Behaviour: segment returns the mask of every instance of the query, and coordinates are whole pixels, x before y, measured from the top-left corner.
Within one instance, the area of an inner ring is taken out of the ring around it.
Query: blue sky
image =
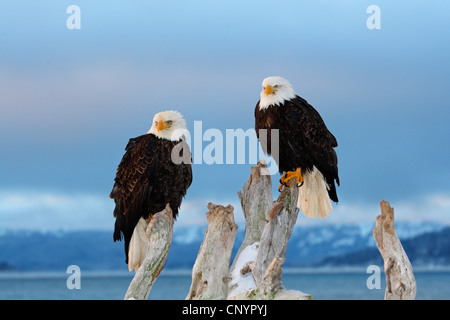
[[[254,127],[254,111],[263,78],[272,75],[280,75],[290,80],[296,91],[318,110],[337,139],[341,187],[337,190],[341,201],[327,221],[311,221],[300,215],[298,223],[361,223],[374,221],[380,199],[389,200],[400,220],[432,220],[450,224],[450,131],[448,124],[450,117],[450,51],[448,17],[450,6],[449,1],[416,1],[400,2],[356,1],[317,1],[310,3],[295,1],[38,1],[3,1],[0,6],[0,228],[52,229],[112,229],[113,202],[108,197],[117,167],[128,139],[148,132],[154,113],[173,108],[183,113],[192,132],[195,121],[202,121],[203,129],[249,129]],[[239,165],[194,165],[194,181],[184,202],[179,220],[180,224],[204,223],[207,201],[235,205],[237,221],[242,220],[237,193],[249,175],[250,163]],[[81,30],[70,30],[66,28],[67,6],[77,4],[81,11]],[[366,26],[367,6],[377,4],[381,11],[381,30],[369,30]],[[279,175],[273,177],[275,198]]]

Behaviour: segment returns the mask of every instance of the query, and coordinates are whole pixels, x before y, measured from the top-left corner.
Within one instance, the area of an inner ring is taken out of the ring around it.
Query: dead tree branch
[[[376,225],[373,233],[376,244],[384,261],[384,269],[386,277],[386,283],[385,300],[411,300],[415,299],[416,291],[416,283],[411,264],[406,254],[396,233],[394,225],[394,210],[390,205],[388,201],[380,201],[381,213],[376,219]]]

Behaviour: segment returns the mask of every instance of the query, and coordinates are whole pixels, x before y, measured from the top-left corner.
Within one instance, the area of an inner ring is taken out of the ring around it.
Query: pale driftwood
[[[248,246],[256,242],[259,242],[266,223],[266,215],[272,207],[272,184],[270,175],[264,174],[268,171],[267,166],[264,161],[262,162],[258,162],[257,166],[251,168],[251,173],[249,178],[244,185],[242,189],[238,194],[245,219],[245,237],[236,255],[239,256],[242,250]]]
[[[406,254],[396,233],[394,225],[394,210],[390,205],[388,201],[380,201],[381,213],[376,219],[376,224],[373,233],[376,244],[384,261],[384,269],[386,277],[386,281],[385,300],[411,300],[415,299],[416,293],[416,283],[411,264]]]
[[[266,164],[260,162],[256,167],[252,167],[250,176],[242,190],[238,193],[246,221],[245,238],[238,252],[231,268],[229,268],[232,250],[238,226],[234,222],[234,209],[230,204],[226,207],[209,203],[207,215],[208,227],[192,271],[192,283],[186,299],[249,299],[253,300],[280,299],[294,299],[298,300],[313,299],[310,295],[298,291],[285,289],[281,280],[287,245],[297,219],[299,210],[297,207],[298,187],[294,185],[285,188],[276,201],[272,202],[272,185],[270,175],[265,174],[267,170]],[[147,228],[150,246],[149,253],[138,270],[127,292],[125,299],[147,299],[154,282],[162,270],[172,238],[173,222],[171,209],[167,206],[165,210],[155,215]]]
[[[285,258],[287,244],[297,219],[299,210],[296,206],[298,195],[298,187],[294,185],[285,188],[276,201],[272,203],[272,194],[270,176],[260,174],[265,168],[265,164],[259,162],[256,167],[252,167],[251,175],[239,194],[246,221],[246,238],[240,248],[230,269],[230,278],[228,299],[255,299],[259,300],[272,299],[313,299],[310,295],[297,291],[285,289],[281,281],[282,269]]]
[[[174,223],[172,211],[168,204],[165,209],[153,216],[149,223],[146,231],[149,241],[149,250],[141,266],[140,266],[131,282],[125,296],[124,300],[143,300],[148,299],[149,294],[154,283],[162,270],[171,244],[173,232],[173,225]]]
[[[209,203],[208,206],[207,219],[208,227],[206,231],[204,240],[201,245],[197,258],[192,271],[192,281],[190,289],[186,299],[192,300],[203,299],[225,299],[227,295],[228,273],[232,250],[237,230],[237,226],[234,220],[233,208],[230,204],[226,207]]]
[[[254,267],[253,273],[257,284],[259,284],[263,279],[269,266],[275,258],[280,259],[284,261],[288,241],[292,233],[293,228],[297,220],[299,210],[296,206],[298,197],[298,187],[294,185],[289,188],[285,188],[274,204],[273,208],[267,217],[267,222],[262,235]]]

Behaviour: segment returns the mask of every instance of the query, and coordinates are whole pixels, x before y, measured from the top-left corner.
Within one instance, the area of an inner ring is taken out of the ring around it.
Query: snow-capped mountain
[[[112,232],[104,231],[60,231],[56,232],[16,231],[9,231],[3,230],[0,234],[0,267],[4,270],[12,269],[22,271],[65,271],[68,266],[74,264],[79,266],[83,270],[127,270],[124,260],[123,242],[112,242]],[[311,226],[296,226],[288,244],[285,266],[293,268],[298,267],[309,267],[321,265],[342,265],[342,258],[357,255],[350,260],[355,265],[366,262],[365,254],[369,251],[373,255],[377,254],[372,232],[373,225],[338,225],[327,224]],[[205,234],[206,226],[179,226],[175,225],[173,239],[167,260],[166,269],[191,269],[194,263]],[[439,238],[439,232],[445,232],[444,226],[433,223],[412,223],[398,222],[395,227],[402,243],[414,243],[414,239],[421,237],[421,251],[413,254],[418,257],[417,261],[431,262],[434,258],[439,264],[449,260],[438,255],[446,255],[446,250],[427,250],[427,239]],[[245,226],[240,226],[236,239],[233,257],[239,247],[244,237]],[[428,252],[434,252],[435,256],[426,257]],[[431,238],[424,235],[435,235]],[[430,242],[429,246],[436,245]]]

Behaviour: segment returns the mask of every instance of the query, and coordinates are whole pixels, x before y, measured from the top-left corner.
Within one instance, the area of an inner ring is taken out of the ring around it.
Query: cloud
[[[59,125],[79,128],[95,114],[99,115],[103,113],[114,111],[115,106],[128,100],[130,92],[133,92],[134,83],[129,80],[135,77],[133,70],[125,66],[116,64],[112,67],[106,63],[98,62],[78,65],[61,66],[55,69],[49,68],[41,72],[30,70],[25,71],[17,69],[5,68],[0,77],[0,104],[4,107],[2,121],[5,125],[21,123],[22,130],[40,131],[50,125],[49,129],[55,132],[55,125]]]
[[[437,193],[417,197],[412,199],[390,202],[390,206],[394,208],[395,221],[406,221],[410,222],[431,221],[446,225],[450,225],[450,194],[441,193]],[[344,203],[335,206],[334,212],[329,217],[327,223],[375,223],[376,218],[381,212],[379,203]]]
[[[0,190],[0,229],[33,230],[113,230],[114,223],[113,212],[114,204],[112,200],[99,195],[87,194],[66,194],[31,190],[27,191],[18,191]],[[446,225],[450,224],[450,194],[438,193],[411,200],[391,203],[395,211],[395,220],[412,222],[431,221]],[[300,213],[297,221],[297,225],[320,224],[374,224],[376,216],[380,214],[379,203],[342,203],[335,207],[334,211],[326,220],[318,219],[309,219]],[[235,222],[243,227],[245,220],[237,196],[236,199],[201,198],[185,199],[182,204],[176,225],[190,227],[206,225],[206,215],[208,202],[225,206],[231,204],[234,208]]]
[[[26,191],[16,191],[0,190],[0,229],[50,230],[113,230],[114,222],[113,212],[114,206],[114,201],[101,195],[85,194],[68,194],[30,190]],[[216,199],[196,199],[183,201],[176,225],[191,226],[206,225],[206,215],[208,202],[225,205],[231,204],[235,209],[235,217],[237,223],[243,222],[243,217],[238,200],[230,201],[220,201]]]
[[[99,196],[94,195],[76,194],[62,194],[49,192],[31,191],[3,191],[0,194],[0,229],[7,229],[48,230],[71,230],[84,229],[88,230],[99,229],[108,229],[113,227],[112,208],[113,204]]]
[[[64,139],[110,133],[118,128],[125,132],[124,128],[134,128],[134,133],[147,128],[154,114],[166,108],[176,109],[185,114],[188,120],[203,119],[205,115],[205,110],[227,104],[231,108],[239,108],[243,105],[235,105],[235,100],[240,101],[243,96],[251,94],[252,100],[246,104],[252,109],[257,100],[260,78],[250,78],[245,75],[236,75],[235,70],[225,69],[221,66],[215,66],[204,64],[161,63],[157,65],[145,62],[134,62],[123,58],[104,61],[94,58],[90,61],[50,67],[44,70],[23,69],[10,67],[3,68],[0,77],[0,106],[2,113],[0,120],[0,133],[16,132],[15,138],[26,142],[30,133],[41,140]],[[231,82],[236,82],[233,95],[229,95],[223,88]],[[208,119],[214,118],[214,113],[208,113]],[[255,90],[248,89],[253,83]]]

